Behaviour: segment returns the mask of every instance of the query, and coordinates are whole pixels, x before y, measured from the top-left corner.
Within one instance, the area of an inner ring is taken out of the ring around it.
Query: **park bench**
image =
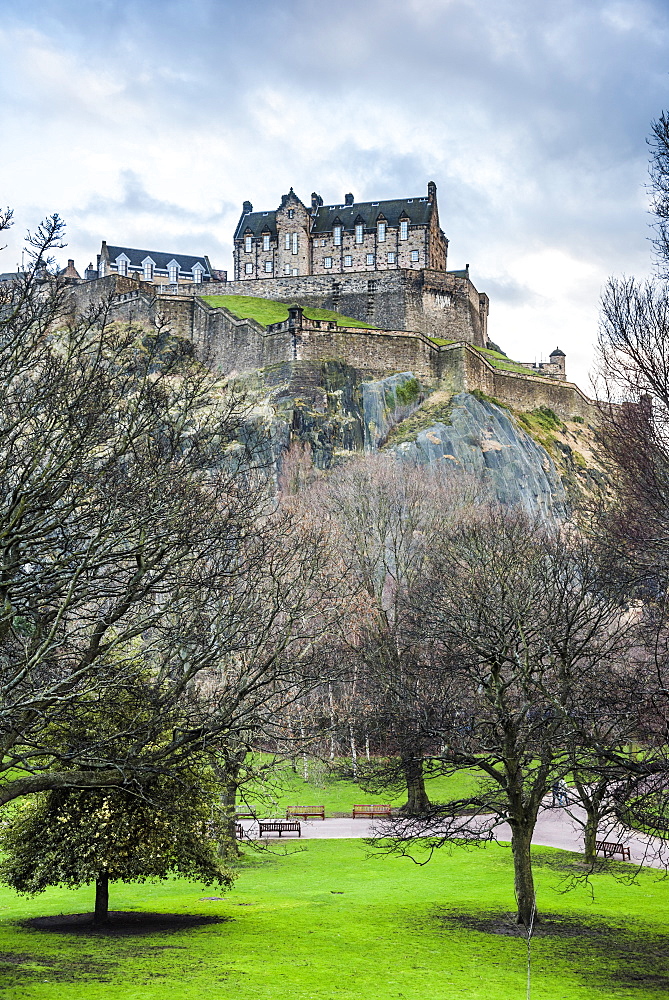
[[[392,810],[390,804],[357,804],[353,806],[353,818],[365,817],[370,818],[375,818],[381,816],[390,818],[392,814]]]
[[[285,832],[296,832],[301,838],[301,823],[297,820],[281,820],[272,819],[268,820],[258,820],[259,832],[259,837],[261,837],[266,833],[278,833],[279,837]]]
[[[244,834],[244,829],[241,823],[235,822],[235,833],[237,838],[239,839],[243,838]]]
[[[311,817],[318,818],[325,820],[325,811],[323,805],[317,806],[307,806],[300,805],[296,806],[288,806],[286,810],[286,819],[295,818],[301,818],[305,820]]]
[[[630,860],[630,851],[628,847],[621,843],[601,841],[596,841],[596,851],[603,853],[605,858],[611,858],[616,854],[620,854],[623,860]]]

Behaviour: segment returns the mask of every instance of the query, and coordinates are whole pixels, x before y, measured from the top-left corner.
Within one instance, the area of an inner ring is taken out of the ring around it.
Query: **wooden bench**
[[[239,839],[243,838],[245,832],[243,827],[241,823],[235,822],[235,833],[237,838]]]
[[[392,807],[388,804],[357,804],[353,806],[353,819],[362,817],[373,818],[381,816],[389,818],[392,816]]]
[[[286,810],[286,819],[290,819],[292,817],[298,817],[306,820],[311,817],[318,818],[325,820],[325,813],[324,806],[288,806]]]
[[[259,837],[266,833],[277,833],[280,838],[283,832],[296,832],[301,838],[301,823],[297,820],[278,820],[273,819],[269,820],[258,820],[259,832]]]
[[[628,847],[621,843],[600,841],[596,841],[596,851],[603,853],[605,858],[611,858],[616,854],[620,854],[623,860],[630,860],[630,851]]]

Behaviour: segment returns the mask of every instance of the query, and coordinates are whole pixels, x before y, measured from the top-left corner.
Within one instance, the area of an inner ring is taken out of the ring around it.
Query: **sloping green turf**
[[[264,326],[276,323],[282,322],[288,318],[288,305],[283,303],[258,297],[235,295],[206,295],[201,298],[209,305],[213,307],[224,307],[234,315],[242,319],[251,318]],[[308,307],[304,307],[303,312],[306,317],[313,320],[324,320],[335,321],[339,326],[369,329],[378,329],[374,326],[330,310]]]
[[[481,920],[489,910],[502,920],[513,906],[511,858],[505,845],[438,853],[428,865],[419,868],[409,860],[372,855],[360,841],[292,842],[279,848],[284,853],[253,855],[241,865],[237,885],[221,902],[201,899],[219,893],[181,880],[155,885],[111,887],[112,909],[216,914],[227,921],[187,931],[126,938],[79,937],[24,929],[15,922],[30,915],[89,910],[91,890],[53,890],[29,901],[0,890],[0,991],[5,1000],[234,1000],[241,997],[256,1000],[521,1000],[526,997],[526,944],[522,938],[468,928],[457,921],[462,913]],[[536,850],[539,903],[544,912],[559,915],[573,931],[567,937],[536,937],[532,945],[532,1000],[665,1000],[669,992],[667,908],[669,884],[644,871],[634,885],[623,885],[606,873],[593,878],[594,900],[586,887],[560,894],[576,857],[547,849]]]

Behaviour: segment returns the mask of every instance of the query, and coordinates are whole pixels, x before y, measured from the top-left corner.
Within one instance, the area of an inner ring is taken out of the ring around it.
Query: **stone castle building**
[[[291,187],[275,211],[254,212],[250,201],[246,201],[234,237],[234,280],[250,280],[269,277],[340,274],[408,269],[446,271],[448,242],[439,224],[436,183],[429,182],[426,197],[421,197],[356,203],[352,194],[345,195],[343,204],[324,205],[322,197],[314,192],[311,197],[311,207],[307,208]]]
[[[200,284],[227,279],[227,273],[214,270],[207,255],[196,256],[158,251],[151,251],[119,246],[108,245],[103,239],[100,252],[97,256],[97,265],[95,269],[90,264],[85,273],[87,280],[104,277],[111,274],[117,274],[123,277],[133,277],[138,280],[158,285],[177,285],[182,282]]]

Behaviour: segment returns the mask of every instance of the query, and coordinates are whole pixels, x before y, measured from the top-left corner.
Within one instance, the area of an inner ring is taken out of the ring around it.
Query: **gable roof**
[[[150,257],[157,269],[166,272],[171,261],[177,261],[182,272],[191,272],[196,263],[200,264],[206,274],[211,276],[211,267],[207,256],[195,256],[137,249],[108,245],[107,249],[110,262],[115,262],[117,258],[124,254],[129,259],[129,268],[138,270],[142,270],[144,258]]]
[[[433,204],[425,197],[410,199],[394,199],[376,202],[353,203],[351,206],[338,204],[330,206],[325,205],[318,208],[312,229],[314,234],[330,232],[337,218],[347,231],[353,231],[358,216],[362,219],[366,228],[374,228],[380,214],[389,227],[397,228],[402,215],[408,216],[411,224],[424,226],[429,224]]]
[[[236,230],[234,236],[235,240],[242,239],[246,233],[247,229],[251,229],[251,234],[255,237],[261,236],[263,232],[268,230],[274,237],[277,233],[276,224],[276,211],[269,212],[258,212],[242,213]]]
[[[398,228],[401,215],[409,216],[411,224],[426,226],[430,223],[432,204],[426,196],[410,199],[392,199],[386,201],[328,205],[319,206],[310,231],[314,234],[331,232],[336,219],[344,226],[345,231],[353,231],[356,219],[360,216],[366,228],[376,227],[378,216],[382,214],[389,227]],[[242,213],[234,235],[235,240],[242,240],[248,229],[253,237],[260,237],[264,231],[268,230],[272,236],[276,236],[276,211]]]

